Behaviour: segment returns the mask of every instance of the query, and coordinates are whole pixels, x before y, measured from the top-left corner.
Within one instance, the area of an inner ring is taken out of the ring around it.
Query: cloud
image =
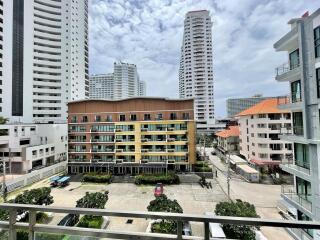
[[[273,48],[273,43],[290,30],[287,24],[289,19],[300,16],[308,9],[311,13],[318,7],[316,1],[310,0],[259,0],[241,0],[241,3],[231,0],[118,0],[89,0],[90,61],[90,74],[111,72],[113,68],[113,62],[119,60],[137,64],[140,79],[147,81],[147,95],[152,96],[178,97],[178,73],[183,32],[183,23],[186,12],[192,10],[206,9],[211,12],[213,23],[215,102],[216,116],[225,116],[226,98],[250,96],[259,93],[266,96],[277,95],[283,95],[288,93],[288,83],[281,84],[274,80],[274,68],[286,61],[286,53],[276,53]]]

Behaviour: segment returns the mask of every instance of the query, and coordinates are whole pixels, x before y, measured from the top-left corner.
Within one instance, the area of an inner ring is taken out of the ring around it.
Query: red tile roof
[[[286,99],[284,98],[276,99],[278,98],[274,98],[272,99],[268,99],[264,100],[257,104],[239,113],[237,116],[241,116],[254,115],[260,114],[277,113],[287,113],[290,111],[284,110],[280,110],[278,107],[279,104],[284,103],[285,103]]]
[[[221,138],[235,137],[240,135],[240,131],[239,126],[230,126],[229,129],[224,130],[216,133],[216,136],[223,137]]]

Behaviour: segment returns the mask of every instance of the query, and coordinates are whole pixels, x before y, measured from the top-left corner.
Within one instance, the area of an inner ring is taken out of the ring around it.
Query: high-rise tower
[[[85,99],[89,95],[88,50],[88,0],[12,0],[3,2],[3,84],[3,102],[1,115],[9,118],[11,122],[15,121],[24,122],[61,122],[66,121],[67,113],[66,103],[71,100]]]
[[[208,124],[214,124],[214,92],[212,50],[212,25],[211,18],[208,10],[202,10],[200,11],[192,11],[187,13],[185,18],[184,25],[183,43],[181,49],[181,55],[179,75],[179,92],[180,98],[194,98],[194,108],[195,120],[197,121],[198,127],[202,125],[205,129]]]

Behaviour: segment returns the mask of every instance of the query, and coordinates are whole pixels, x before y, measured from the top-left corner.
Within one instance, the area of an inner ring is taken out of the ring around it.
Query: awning
[[[260,166],[277,166],[282,163],[280,162],[282,161],[266,160],[260,160],[256,159],[252,159],[251,158],[250,163]]]
[[[49,181],[53,182],[57,181],[62,177],[60,176],[56,176],[49,179],[51,180]]]
[[[64,177],[58,180],[58,183],[62,183],[66,182],[71,178],[67,176],[65,177]]]

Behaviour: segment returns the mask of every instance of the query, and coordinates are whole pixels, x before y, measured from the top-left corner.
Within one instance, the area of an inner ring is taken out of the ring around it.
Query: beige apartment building
[[[292,158],[292,144],[279,138],[281,132],[291,128],[291,114],[286,110],[282,110],[278,109],[278,105],[286,99],[282,98],[279,98],[277,99],[267,99],[239,113],[237,116],[239,122],[240,132],[240,154],[242,155],[253,165],[260,168],[267,168],[277,166],[284,160],[287,159]]]

